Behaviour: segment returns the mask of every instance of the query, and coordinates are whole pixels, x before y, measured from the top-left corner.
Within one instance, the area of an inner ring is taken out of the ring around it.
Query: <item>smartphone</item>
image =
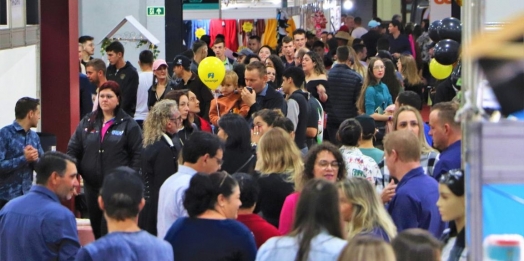
[[[245,87],[251,92],[249,93],[253,93],[253,88],[251,87]]]

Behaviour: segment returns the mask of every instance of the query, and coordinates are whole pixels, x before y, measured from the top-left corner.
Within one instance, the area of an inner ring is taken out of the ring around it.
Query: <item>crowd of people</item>
[[[323,33],[318,37],[301,29],[282,38],[277,51],[270,46],[260,46],[260,37],[252,36],[246,49],[232,53],[236,59],[228,58],[224,38],[218,35],[213,43],[197,40],[190,49],[174,58],[172,75],[165,60],[154,59],[152,51],[142,51],[139,56],[140,74],[124,57],[124,46],[116,41],[105,48],[110,65],[92,56],[92,36],[79,38],[79,58],[80,78],[89,80],[81,88],[81,120],[71,137],[66,152],[44,152],[37,135],[30,128],[36,127],[40,118],[40,101],[26,96],[16,103],[14,122],[0,131],[0,260],[373,260],[378,261],[403,260],[465,260],[467,253],[465,242],[464,176],[461,170],[461,126],[454,118],[459,106],[454,101],[434,100],[427,124],[419,113],[427,99],[431,77],[424,74],[425,55],[431,56],[431,43],[424,41],[423,26],[405,27],[396,17],[385,28],[378,17],[368,23],[369,30],[362,27],[362,19],[344,16],[344,24],[335,34]],[[59,203],[76,195],[82,182],[89,220],[96,242],[80,246],[74,214]],[[218,91],[210,91],[198,77],[198,66],[210,54],[225,62],[226,73]],[[31,186],[34,170],[37,184]]]

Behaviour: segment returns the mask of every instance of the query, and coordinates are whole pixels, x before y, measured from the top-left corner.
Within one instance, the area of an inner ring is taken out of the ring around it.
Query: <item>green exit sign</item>
[[[165,7],[161,6],[148,6],[147,9],[147,16],[165,16]]]

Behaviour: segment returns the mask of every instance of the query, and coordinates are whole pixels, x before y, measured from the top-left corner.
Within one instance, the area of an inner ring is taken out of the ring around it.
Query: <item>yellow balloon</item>
[[[438,80],[442,80],[450,76],[452,72],[453,68],[453,65],[443,65],[439,63],[434,59],[432,59],[429,66],[430,72],[433,77]]]
[[[224,78],[226,70],[224,64],[221,60],[216,57],[207,57],[201,61],[198,67],[198,75],[200,79],[210,90],[214,90],[218,88]]]

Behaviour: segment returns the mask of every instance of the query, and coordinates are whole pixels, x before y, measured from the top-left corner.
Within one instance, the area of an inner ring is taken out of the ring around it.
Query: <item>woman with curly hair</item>
[[[265,61],[266,67],[273,67],[275,71],[275,79],[273,80],[274,86],[277,89],[281,87],[282,83],[282,75],[285,69],[285,67],[282,61],[278,55],[272,54]]]
[[[142,175],[145,187],[144,196],[146,204],[139,216],[138,224],[140,228],[147,231],[153,235],[157,235],[157,214],[159,191],[161,186],[168,177],[177,172],[178,167],[177,160],[178,152],[173,143],[172,136],[176,133],[182,122],[182,118],[176,102],[172,100],[163,100],[156,103],[150,111],[144,123],[144,134],[143,143],[144,151],[142,154]]]
[[[315,146],[310,150],[306,156],[303,172],[296,174],[292,177],[295,185],[295,192],[286,197],[284,204],[281,211],[279,225],[279,231],[284,235],[291,231],[292,226],[293,226],[294,214],[301,192],[307,182],[313,179],[324,179],[334,183],[346,179],[346,169],[342,154],[336,146],[328,142],[323,143]]]

